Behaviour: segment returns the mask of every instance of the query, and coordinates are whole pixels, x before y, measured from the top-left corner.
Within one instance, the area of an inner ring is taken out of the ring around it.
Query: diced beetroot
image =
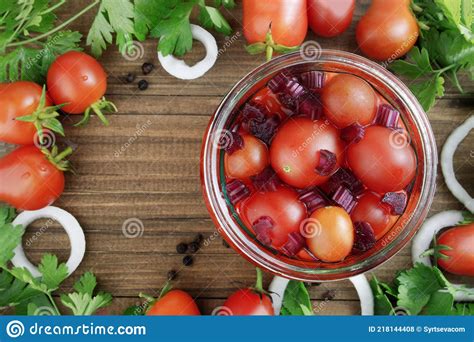
[[[261,122],[265,120],[265,119],[268,115],[268,113],[266,109],[263,105],[256,103],[246,103],[243,108],[241,113],[243,122],[245,123],[251,120],[254,121],[259,121]]]
[[[285,90],[286,93],[292,97],[296,99],[302,98],[306,93],[305,89],[301,84],[294,80],[289,80],[286,85]]]
[[[294,112],[297,110],[298,104],[295,98],[294,98],[290,95],[287,94],[283,92],[282,92],[278,94],[278,98],[281,104],[285,107],[293,111]]]
[[[376,242],[374,230],[368,222],[354,222],[355,235],[355,239],[353,248],[360,252],[364,252],[370,249],[374,246]]]
[[[274,223],[272,219],[267,216],[263,216],[259,218],[252,224],[252,227],[255,233],[257,239],[262,243],[266,245],[271,245],[272,240],[271,237],[271,230],[273,229]]]
[[[262,172],[257,175],[250,177],[255,187],[259,191],[275,191],[277,187],[281,182],[277,175],[271,167],[266,167]]]
[[[248,131],[256,137],[260,139],[265,143],[269,144],[277,129],[280,123],[280,119],[277,115],[273,115],[273,116],[266,118],[264,121],[260,122],[256,120],[250,120],[248,123]]]
[[[219,143],[218,141],[219,146],[223,146],[223,148],[229,155],[233,153],[238,150],[242,149],[244,146],[244,142],[240,134],[236,132],[232,131],[226,131],[219,139]]]
[[[341,130],[341,134],[340,136],[342,140],[348,143],[356,143],[358,142],[364,137],[365,131],[364,127],[357,123],[355,123]]]
[[[335,192],[332,196],[332,200],[338,205],[345,209],[349,214],[355,205],[355,201],[353,196],[349,190],[345,187],[342,184]]]
[[[358,196],[364,191],[364,187],[360,180],[358,180],[354,174],[348,169],[343,168],[339,168],[331,177],[326,184],[324,189],[328,195],[332,195],[342,184],[346,187],[351,191],[353,195]]]
[[[383,104],[378,107],[377,116],[377,124],[390,128],[397,128],[400,116],[400,113],[395,109],[391,106],[387,104]]]
[[[295,255],[301,250],[302,250],[305,245],[305,238],[298,232],[293,232],[289,234],[288,235],[288,239],[281,249],[283,253],[290,257]]]
[[[315,96],[308,96],[303,100],[302,100],[298,107],[298,112],[303,115],[311,119],[312,120],[320,119],[323,115],[323,110],[322,105],[318,98]]]
[[[336,155],[332,152],[328,150],[322,149],[319,152],[320,155],[318,164],[315,170],[319,175],[323,176],[327,176],[334,172],[335,170],[337,159]]]
[[[274,93],[278,93],[284,90],[287,83],[290,79],[287,75],[283,73],[280,73],[276,75],[268,82],[267,87]]]
[[[244,183],[239,180],[234,179],[226,183],[226,188],[227,194],[232,204],[235,205],[239,202],[246,198],[250,195],[250,192],[248,188]]]
[[[300,74],[300,77],[303,84],[305,86],[310,89],[319,89],[323,87],[324,83],[324,73],[319,71],[311,71]]]
[[[328,203],[326,199],[322,193],[316,188],[312,188],[303,192],[299,195],[299,200],[303,202],[306,205],[309,216],[310,215],[317,209],[327,206]]]
[[[392,215],[399,215],[403,214],[407,204],[407,194],[404,192],[389,192],[384,195],[381,201],[381,202],[386,204],[390,207],[390,211]]]

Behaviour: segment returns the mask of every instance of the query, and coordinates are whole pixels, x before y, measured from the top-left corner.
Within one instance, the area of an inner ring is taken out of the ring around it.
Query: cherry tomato
[[[185,316],[200,315],[200,312],[193,298],[189,294],[184,291],[180,290],[171,290],[164,295],[155,302],[146,313],[146,315],[151,316]]]
[[[270,149],[270,158],[272,167],[281,179],[290,185],[300,188],[304,188],[321,184],[325,182],[330,176],[320,176],[315,170],[318,165],[320,156],[320,150],[327,150],[335,154],[337,158],[335,170],[339,167],[343,159],[344,143],[340,140],[338,130],[327,121],[317,120],[313,121],[308,118],[299,117],[295,118],[291,118],[281,126],[273,139]]]
[[[353,222],[362,222],[364,221],[370,224],[374,231],[377,240],[384,236],[386,232],[390,229],[392,225],[391,216],[388,208],[382,204],[380,195],[374,193],[369,191],[364,193],[359,199],[351,214]]]
[[[91,109],[106,125],[108,123],[102,111],[116,111],[115,106],[110,102],[103,99],[107,86],[107,76],[102,66],[92,57],[82,52],[74,51],[69,51],[56,59],[49,68],[47,75],[47,87],[54,103],[58,104],[67,103],[61,109],[70,114],[78,114],[85,113],[84,119],[80,123],[86,123],[89,117]]]
[[[267,1],[243,0],[243,32],[246,39],[249,44],[260,43],[267,42],[267,48],[272,51],[283,52],[285,51],[279,48],[274,45],[276,44],[288,47],[292,47],[299,46],[305,39],[308,25],[307,16],[306,0],[289,0]],[[270,33],[273,42],[269,42],[267,35]],[[271,53],[267,58],[271,57]]]
[[[228,315],[242,316],[243,315],[274,315],[274,311],[272,303],[269,297],[265,294],[261,294],[256,292],[252,289],[247,288],[238,290],[230,296],[228,298],[225,302],[223,306],[227,312]]]
[[[419,34],[419,28],[416,20],[409,7],[411,1],[389,0],[374,0],[367,12],[361,19],[356,29],[356,39],[361,50],[368,56],[377,60],[385,61],[397,59],[401,57],[411,50],[418,38]]]
[[[0,159],[0,200],[8,203],[17,209],[26,210],[35,210],[40,209],[53,203],[62,193],[64,189],[64,176],[62,171],[58,169],[56,165],[49,161],[43,153],[35,146],[24,146],[17,149]]]
[[[365,130],[365,135],[363,139],[357,143],[349,145],[347,153],[347,160],[350,167],[356,176],[371,190],[383,194],[389,192],[398,191],[403,189],[411,182],[415,175],[416,171],[416,155],[406,135],[395,130],[379,126],[371,126]]]
[[[269,217],[274,224],[270,232],[271,244],[274,248],[279,248],[287,241],[289,233],[298,232],[301,221],[305,218],[307,214],[305,205],[298,200],[298,194],[290,188],[285,186],[280,186],[275,191],[261,192],[255,192],[238,207],[239,213],[247,227],[252,227],[253,223],[262,217]]]
[[[277,95],[272,92],[268,87],[264,87],[253,96],[252,101],[264,106],[268,112],[272,115],[278,115],[282,120],[292,113],[286,108],[282,105],[278,99]]]
[[[451,250],[441,250],[440,253],[449,257],[447,259],[441,258],[438,259],[438,265],[444,270],[454,274],[466,276],[474,276],[474,223],[450,228],[442,232],[437,239],[437,244],[447,246],[451,248]]]
[[[30,145],[35,143],[35,135],[37,131],[33,123],[16,120],[19,117],[31,115],[37,111],[42,93],[42,89],[38,84],[27,81],[19,81],[11,83],[0,83],[0,141],[13,144],[24,145]],[[50,97],[46,94],[45,108],[52,105]]]
[[[350,26],[352,19],[355,6],[355,0],[308,0],[308,17],[309,25],[313,32],[324,37],[333,37],[341,34]]]
[[[316,257],[325,262],[339,262],[346,258],[350,253],[352,249],[354,241],[354,228],[350,217],[345,210],[339,207],[330,207],[321,208],[316,210],[305,223],[304,229],[307,243],[309,249]]]
[[[372,123],[375,117],[377,108],[377,99],[376,94],[372,87],[365,81],[359,77],[347,74],[339,74],[330,80],[323,89],[322,94],[322,101],[325,115],[337,128],[344,128],[356,122],[363,126]]]
[[[251,176],[258,174],[269,164],[268,149],[266,145],[259,139],[251,135],[246,134],[242,135],[243,145],[242,149],[235,151],[231,154],[226,153],[225,158],[225,168],[227,176],[244,180]]]

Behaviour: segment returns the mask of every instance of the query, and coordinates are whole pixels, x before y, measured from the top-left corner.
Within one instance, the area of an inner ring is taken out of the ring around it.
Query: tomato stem
[[[258,268],[256,268],[257,277],[256,278],[256,283],[254,288],[257,292],[261,293],[265,293],[264,289],[263,288],[263,276],[262,271]]]
[[[40,40],[49,36],[54,33],[58,32],[66,26],[73,22],[100,3],[100,0],[95,0],[94,2],[84,8],[76,14],[53,29],[47,32],[34,37],[27,40],[20,41],[8,44],[7,45],[6,47],[13,47],[25,45]]]

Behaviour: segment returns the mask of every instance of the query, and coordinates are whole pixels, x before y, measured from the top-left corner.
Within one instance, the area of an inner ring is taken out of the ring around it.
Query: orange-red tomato
[[[308,17],[309,25],[315,34],[325,37],[332,37],[340,35],[348,28],[351,23],[355,6],[355,0],[308,0]]]
[[[350,253],[352,249],[354,241],[354,228],[350,217],[345,210],[339,207],[330,207],[319,208],[312,214],[306,223],[309,226],[303,230],[309,232],[306,236],[307,246],[316,257],[325,262],[338,262],[344,260]]]
[[[255,316],[256,315],[265,316],[270,315],[274,315],[274,311],[273,307],[272,302],[268,295],[255,292],[253,289],[248,288],[238,290],[230,296],[228,298],[225,302],[223,306],[226,315],[245,316],[251,315]]]
[[[337,128],[344,128],[356,122],[363,126],[367,125],[373,122],[376,112],[377,99],[376,94],[372,87],[365,81],[357,76],[346,74],[339,74],[331,79],[324,87],[322,93],[322,101],[325,115]]]
[[[363,139],[357,143],[349,145],[347,153],[347,160],[350,167],[356,176],[371,190],[383,194],[389,192],[398,191],[403,189],[411,182],[415,175],[416,171],[416,156],[414,151],[410,144],[409,138],[404,134],[388,128],[379,126],[371,126],[365,130],[365,135]]]
[[[25,210],[37,210],[52,204],[62,193],[64,189],[64,174],[55,165],[51,163],[41,151],[37,147],[33,146],[24,146],[17,149],[0,159],[0,201],[4,201],[18,209]]]
[[[392,225],[389,209],[381,203],[381,196],[369,191],[363,194],[359,199],[351,214],[352,220],[355,222],[362,222],[364,221],[370,224],[374,231],[377,240],[384,236],[385,233],[389,230]]]
[[[249,44],[265,41],[267,32],[268,32],[271,24],[271,31],[273,39],[275,43],[291,47],[300,45],[304,41],[307,31],[308,24],[307,17],[306,0],[277,0],[267,1],[243,0],[243,32],[246,39]]]
[[[35,141],[35,135],[37,131],[33,123],[16,120],[16,118],[23,116],[30,115],[35,112],[38,107],[42,92],[42,87],[35,83],[27,81],[19,81],[11,83],[0,83],[0,141],[21,145],[32,145]],[[46,98],[45,107],[53,105],[50,98],[46,93]]]
[[[466,276],[474,276],[474,223],[450,228],[442,232],[437,239],[437,244],[447,246],[451,248],[451,250],[442,250],[439,252],[449,257],[447,259],[441,258],[438,259],[438,263],[441,268],[451,273]]]
[[[47,86],[51,97],[55,104],[60,104],[67,103],[61,109],[70,114],[79,114],[83,113],[92,105],[98,101],[104,96],[107,86],[107,76],[102,66],[92,57],[82,52],[74,51],[70,51],[56,58],[49,69],[47,75]]]
[[[400,58],[412,49],[418,38],[419,34],[419,28],[416,19],[410,9],[409,5],[411,1],[407,0],[402,1],[398,0],[374,0],[366,14],[361,19],[356,29],[356,39],[361,50],[368,56],[377,60],[386,61]]]
[[[284,186],[280,186],[274,191],[260,192],[256,192],[238,206],[238,210],[240,215],[247,227],[251,227],[260,217],[268,217],[273,221],[274,225],[270,232],[271,244],[274,248],[279,248],[287,242],[288,234],[299,231],[301,221],[308,215],[304,204],[298,200],[298,194],[291,188]]]
[[[291,111],[284,107],[278,99],[276,94],[273,93],[268,87],[264,87],[253,96],[252,101],[261,105],[264,106],[270,115],[278,115],[279,118],[283,120],[289,115],[291,114]]]
[[[164,295],[154,303],[152,307],[146,312],[146,315],[151,316],[169,316],[183,316],[200,315],[200,312],[193,298],[189,294],[184,291],[180,290],[171,290]]]
[[[243,145],[242,149],[235,151],[231,154],[226,153],[225,158],[225,165],[226,175],[232,178],[236,178],[244,180],[251,176],[258,174],[269,164],[269,154],[267,146],[259,139],[251,135],[242,135]]]
[[[270,155],[271,165],[280,178],[288,184],[300,188],[304,188],[321,184],[325,182],[329,177],[318,174],[315,170],[318,165],[320,156],[320,150],[327,150],[335,154],[337,158],[336,169],[339,167],[343,159],[344,143],[340,140],[338,130],[331,124],[327,121],[318,120],[312,121],[310,118],[298,117],[296,118],[291,118],[281,126],[273,139],[270,149]]]

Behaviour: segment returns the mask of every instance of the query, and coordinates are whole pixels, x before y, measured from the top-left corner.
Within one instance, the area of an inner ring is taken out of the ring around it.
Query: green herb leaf
[[[74,288],[77,292],[85,294],[89,294],[91,297],[93,294],[93,292],[97,284],[96,278],[94,274],[91,272],[85,272],[81,277],[74,285]]]
[[[436,97],[440,97],[444,96],[444,78],[436,74],[429,79],[425,81],[417,81],[410,84],[409,85],[410,90],[414,93],[417,98],[426,112],[435,104]]]
[[[312,305],[307,288],[306,287],[303,282],[293,280],[289,282],[284,294],[282,306],[280,314],[285,316],[288,315],[306,315],[310,312],[313,313]],[[307,310],[302,309],[304,306]]]
[[[229,24],[222,14],[215,8],[210,6],[206,6],[204,1],[201,1],[200,8],[199,19],[202,25],[206,28],[214,29],[217,31],[226,35],[231,35],[232,30]]]
[[[112,300],[112,296],[107,293],[100,293],[93,297],[88,293],[82,293],[74,292],[66,295],[64,294],[60,296],[62,304],[70,309],[74,315],[93,315],[97,310],[106,306],[110,304]]]
[[[51,254],[45,254],[42,258],[38,268],[42,275],[42,282],[47,288],[49,292],[56,290],[59,286],[68,276],[68,270],[66,264],[62,263],[58,265],[58,260],[56,256]]]
[[[20,225],[14,226],[10,223],[0,225],[0,267],[4,267],[8,261],[12,259],[14,255],[14,249],[21,243],[21,239],[24,233],[24,228]]]
[[[26,283],[15,277],[6,270],[2,270],[0,273],[0,308],[5,307],[14,306],[38,296],[39,292],[35,289],[30,286]]]
[[[379,282],[375,275],[373,275],[370,281],[370,285],[374,296],[374,315],[392,315],[394,311],[393,305],[387,296],[383,289],[385,284]]]

